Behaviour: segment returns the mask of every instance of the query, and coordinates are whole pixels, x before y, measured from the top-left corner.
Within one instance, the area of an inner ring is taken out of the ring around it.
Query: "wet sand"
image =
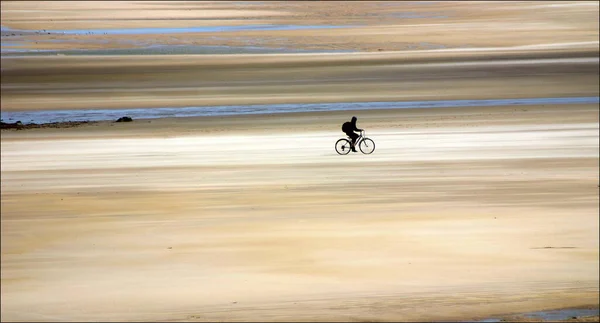
[[[235,55],[98,56],[2,58],[2,111],[29,110],[183,107],[219,105],[342,102],[525,98],[546,97],[587,97],[598,96],[598,49],[533,49],[514,48],[477,51],[440,51],[347,54]]]
[[[65,2],[39,1],[2,1],[1,15],[3,26],[15,29],[31,30],[31,33],[16,32],[7,33],[3,41],[26,41],[24,48],[46,49],[53,48],[127,48],[157,44],[174,45],[196,45],[255,46],[314,49],[373,51],[402,51],[420,49],[496,47],[564,43],[578,43],[595,42],[590,46],[598,49],[598,1],[554,1],[547,3],[532,1],[509,2],[475,1],[424,2],[408,1],[330,1],[271,1],[259,3],[226,1],[218,2],[154,1],[86,2],[73,5]],[[46,32],[52,30],[124,28],[142,28],[259,25],[265,24],[319,26],[344,26],[350,28],[328,29],[194,33],[140,35],[111,35],[97,34],[65,35]]]
[[[351,115],[343,112],[177,119],[139,120],[129,123],[102,123],[65,129],[2,130],[2,320],[144,320],[207,321],[464,320],[547,309],[598,304],[598,105],[551,106],[386,110],[353,113],[378,146],[372,155],[337,156],[332,145],[341,135],[338,124]]]
[[[21,42],[29,49],[61,48],[66,49],[100,48],[105,49],[159,45],[211,46],[258,46],[282,48],[351,50],[360,52],[351,54],[239,55],[163,55],[71,56],[2,58],[2,110],[36,110],[169,107],[249,104],[466,99],[491,99],[533,97],[598,96],[598,2],[592,2],[451,2],[379,2],[363,1],[333,2],[149,2],[84,2],[72,5],[66,2],[2,1],[2,22],[5,27],[31,30],[27,33],[2,32],[2,42]],[[275,30],[198,33],[164,34],[120,35],[65,35],[46,32],[53,29],[142,28],[257,25],[257,24],[351,27],[335,29]]]

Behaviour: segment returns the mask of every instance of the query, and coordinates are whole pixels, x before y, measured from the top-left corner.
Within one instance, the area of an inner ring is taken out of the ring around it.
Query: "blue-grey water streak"
[[[44,33],[59,34],[74,34],[78,35],[85,34],[99,34],[114,35],[137,34],[159,34],[182,33],[200,33],[223,32],[250,31],[271,30],[269,31],[290,30],[325,29],[344,28],[356,27],[352,25],[288,25],[262,24],[260,25],[218,26],[202,26],[192,27],[170,28],[120,28],[98,29],[80,29],[58,30],[43,30]],[[2,26],[2,32],[31,32],[31,30],[19,30]]]
[[[424,108],[463,107],[507,106],[571,104],[596,104],[600,103],[600,97],[564,97],[560,98],[532,98],[510,99],[464,100],[414,101],[370,102],[307,103],[252,105],[211,106],[195,107],[177,107],[126,109],[60,110],[9,112],[1,111],[1,117],[4,122],[22,121],[24,123],[45,123],[71,121],[97,121],[114,120],[124,116],[128,116],[134,119],[150,119],[176,117],[216,116],[258,114],[305,112],[342,111],[381,109]]]

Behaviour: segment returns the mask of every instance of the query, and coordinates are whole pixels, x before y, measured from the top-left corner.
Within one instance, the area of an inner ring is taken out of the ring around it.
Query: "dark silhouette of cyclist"
[[[352,142],[352,151],[356,153],[355,145],[356,141],[359,137],[360,136],[354,132],[357,131],[363,131],[363,129],[360,129],[356,127],[356,123],[357,119],[354,115],[351,120],[351,121],[344,122],[342,126],[342,130],[347,136],[351,138]]]

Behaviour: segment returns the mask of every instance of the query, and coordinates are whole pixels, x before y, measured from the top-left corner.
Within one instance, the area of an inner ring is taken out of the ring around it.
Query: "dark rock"
[[[18,130],[23,129],[24,126],[21,121],[16,121],[18,122],[10,123],[0,122],[0,128],[3,129],[16,129]]]
[[[116,122],[131,122],[134,120],[130,117],[127,116],[119,118]]]

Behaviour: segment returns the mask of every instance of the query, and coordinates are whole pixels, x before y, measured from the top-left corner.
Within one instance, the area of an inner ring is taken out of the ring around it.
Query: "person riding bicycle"
[[[355,145],[356,141],[359,137],[360,136],[353,131],[358,131],[362,132],[363,130],[356,127],[356,123],[357,119],[354,115],[351,120],[351,121],[344,122],[342,126],[342,130],[347,136],[351,138],[352,142],[352,151],[356,153]]]

